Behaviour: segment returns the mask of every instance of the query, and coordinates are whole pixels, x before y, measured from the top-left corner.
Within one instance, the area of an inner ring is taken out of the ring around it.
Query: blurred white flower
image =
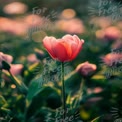
[[[24,3],[18,2],[12,2],[14,3],[7,4],[3,9],[4,12],[8,14],[22,14],[26,12],[28,8]]]

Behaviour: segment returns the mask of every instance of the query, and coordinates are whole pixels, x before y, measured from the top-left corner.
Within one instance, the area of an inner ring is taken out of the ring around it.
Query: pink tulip
[[[11,55],[5,54],[1,52],[0,53],[0,70],[2,67],[2,61],[6,61],[7,63],[11,63],[13,61],[13,57]]]
[[[62,62],[71,61],[76,58],[76,57],[82,48],[82,46],[84,42],[84,40],[81,40],[77,37],[79,36],[73,35],[74,36],[68,35],[63,36],[61,39],[57,39],[54,37],[48,37],[46,36],[43,40],[43,44],[46,49],[52,58],[58,60]]]
[[[21,74],[23,67],[23,65],[21,64],[11,64],[10,72],[14,75],[16,75]]]
[[[82,63],[77,66],[76,71],[80,73],[84,76],[88,76],[92,74],[96,71],[97,68],[95,64],[92,64],[88,62],[84,62],[86,63]]]

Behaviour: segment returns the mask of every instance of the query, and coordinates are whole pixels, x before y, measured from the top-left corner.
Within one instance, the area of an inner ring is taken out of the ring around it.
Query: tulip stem
[[[0,88],[2,85],[2,70],[0,68]]]
[[[63,120],[65,120],[65,117],[66,107],[65,94],[65,89],[64,76],[64,62],[62,62],[61,65],[61,74],[62,88],[62,100],[64,113],[63,116]]]
[[[20,91],[26,94],[27,94],[28,90],[27,86],[21,81],[19,80],[14,76],[13,75],[10,71],[9,69],[8,71],[9,73],[11,78],[19,89]]]

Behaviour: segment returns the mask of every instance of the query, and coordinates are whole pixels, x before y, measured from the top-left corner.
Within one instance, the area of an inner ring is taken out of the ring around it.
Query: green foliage
[[[4,13],[3,8],[8,3],[3,0],[0,1],[0,11],[1,15],[8,18],[12,20],[21,20],[25,16],[32,13],[33,7],[38,6],[38,8],[46,7],[48,9],[44,16],[48,15],[53,8],[58,14],[58,18],[51,18],[51,20],[63,19],[65,18],[59,17],[61,11],[67,8],[71,8],[75,10],[76,14],[76,18],[80,18],[83,22],[85,27],[85,33],[77,34],[80,38],[85,40],[82,51],[80,53],[73,61],[68,63],[68,65],[71,69],[65,75],[66,102],[66,107],[69,111],[67,113],[68,120],[72,115],[76,118],[75,114],[78,113],[78,118],[71,121],[74,122],[111,122],[116,120],[115,114],[118,118],[122,118],[122,113],[121,109],[122,105],[122,80],[121,65],[117,65],[116,68],[120,67],[119,72],[117,70],[111,71],[112,67],[108,66],[105,64],[101,63],[101,57],[111,52],[111,50],[115,45],[118,40],[111,40],[104,38],[100,38],[96,37],[97,32],[103,28],[92,25],[95,27],[91,27],[91,19],[88,15],[88,9],[86,0],[66,1],[60,1],[52,0],[54,1],[44,0],[22,0],[28,7],[28,13],[17,15],[9,15]],[[4,61],[2,62],[3,70],[0,69],[0,122],[54,122],[58,118],[62,119],[62,114],[58,114],[56,117],[57,112],[64,111],[60,108],[62,107],[61,82],[61,75],[60,62],[52,60],[49,55],[44,48],[42,44],[42,39],[46,36],[53,36],[57,38],[60,38],[69,32],[62,31],[53,29],[54,26],[52,22],[51,30],[41,30],[34,33],[33,32],[22,35],[12,34],[10,30],[8,32],[4,32],[0,30],[0,52],[12,55],[13,56],[13,60],[12,64],[23,64],[23,69],[20,74],[15,76],[9,72],[12,65]],[[78,64],[86,62],[84,61],[89,61],[90,63],[94,63],[97,67],[96,72],[91,76],[85,77],[83,76],[75,70]],[[36,61],[29,61],[27,57],[31,54],[35,54]],[[44,51],[44,55],[42,57],[34,50],[37,49]],[[115,22],[109,26],[118,26]],[[111,108],[114,107],[114,113],[112,113]],[[119,40],[122,42],[122,36]],[[66,71],[67,67],[66,65],[64,69]],[[110,73],[111,72],[111,76],[107,77]],[[119,44],[120,48],[122,48],[121,44]],[[29,35],[29,37],[25,37]],[[1,16],[0,21],[1,23]],[[26,20],[22,21],[25,22]]]

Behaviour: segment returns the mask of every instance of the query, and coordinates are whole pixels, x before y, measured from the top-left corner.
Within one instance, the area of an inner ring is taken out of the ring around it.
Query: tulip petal
[[[72,44],[72,56],[69,58],[72,60],[75,58],[80,51],[81,47],[80,49],[79,46],[75,44]]]
[[[77,35],[73,35],[74,42],[75,41],[78,45],[79,41],[81,41],[78,37]]]
[[[65,48],[67,52],[69,58],[70,56],[71,58],[72,52],[72,48],[71,47],[72,43],[68,43],[67,40],[63,40],[65,41],[60,42]]]
[[[53,46],[52,46],[54,42],[55,44],[56,38],[52,37],[46,37],[43,39],[43,43],[44,47],[45,47],[52,58],[56,58],[56,56],[54,52],[53,51]]]
[[[67,49],[65,47],[63,43],[60,43],[64,41],[61,39],[57,39],[59,40],[55,42],[57,43],[54,43],[53,48],[53,50],[55,53],[57,60],[64,62],[68,60],[69,58],[67,53]]]
[[[11,63],[13,61],[13,57],[11,55],[5,54],[3,56],[3,60],[7,61],[5,62]]]
[[[72,46],[71,48],[72,44],[73,42],[74,44],[73,37],[72,36],[68,34],[69,35],[63,36],[63,38],[61,39],[65,40],[65,45],[64,45],[67,50],[67,53],[70,58],[72,54]]]
[[[61,38],[68,41],[72,41],[73,39],[74,38],[70,35],[68,34],[64,36]]]
[[[69,35],[66,35],[65,37],[64,35],[62,39],[66,41],[65,42],[69,45],[72,43],[75,43],[74,40],[73,36]]]
[[[72,52],[71,60],[73,60],[78,54],[82,48],[82,44],[84,43],[84,40],[78,40],[78,43],[76,44],[72,44],[72,48],[73,54]],[[77,41],[76,38],[75,40]]]

